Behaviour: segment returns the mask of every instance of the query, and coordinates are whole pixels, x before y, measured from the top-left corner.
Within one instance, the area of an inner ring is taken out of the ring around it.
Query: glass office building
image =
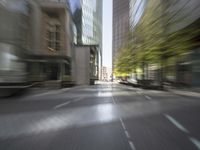
[[[101,0],[68,0],[71,10],[73,18],[74,23],[76,27],[76,41],[75,45],[79,46],[77,47],[84,46],[91,46],[90,57],[90,66],[91,78],[93,78],[97,79],[97,75],[101,79],[101,75],[100,71],[99,71],[102,65],[102,7],[103,1]]]
[[[101,48],[102,42],[102,0],[68,0],[68,1],[70,5],[73,17],[73,19],[77,29],[77,44],[80,45],[99,45]]]
[[[140,20],[142,16],[145,9],[146,3],[147,5],[147,0],[130,0],[130,5],[129,7],[130,11],[129,16],[130,14],[130,26],[132,30]]]
[[[129,0],[113,0],[113,47],[112,52],[113,58],[112,56],[113,67],[114,69],[114,62],[116,57],[119,50],[123,45],[125,42],[129,29]]]
[[[128,34],[130,30],[132,30],[139,21],[141,18],[146,6],[147,0],[113,0],[113,56],[112,60],[113,64],[113,69],[114,67],[114,63],[118,53],[121,47],[123,47],[123,46],[128,39]]]

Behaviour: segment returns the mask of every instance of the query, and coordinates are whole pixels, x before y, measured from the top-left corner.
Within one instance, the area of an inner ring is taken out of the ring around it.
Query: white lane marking
[[[148,96],[145,96],[146,99],[151,100],[152,100],[152,98]]]
[[[68,101],[66,102],[55,106],[54,109],[57,109],[67,105],[71,103],[71,101]]]
[[[190,141],[200,150],[200,141],[195,138],[191,137],[189,137]]]
[[[111,97],[113,102],[116,106],[116,104],[113,94],[113,90],[112,88]]]
[[[122,122],[121,122],[123,129],[126,130],[125,124]]]
[[[80,97],[74,100],[73,101],[73,102],[77,102],[83,99],[83,97]]]
[[[125,130],[125,134],[128,139],[130,139],[130,135],[127,130]]]
[[[107,97],[108,96],[111,97],[112,100],[114,105],[116,105],[116,104],[113,94],[113,89],[112,92],[107,93]],[[101,96],[106,96],[105,94],[103,95],[102,92],[103,90],[99,92],[98,95]],[[106,88],[111,88],[109,87],[113,88],[111,86],[107,85],[106,84]],[[104,88],[101,84],[101,89],[105,89]]]
[[[126,129],[125,124],[124,123],[120,117],[120,121],[122,126],[125,131]]]
[[[57,94],[61,91],[49,91],[47,92],[42,93],[38,94],[36,94],[34,95],[33,93],[33,97],[39,97],[48,95],[53,94],[51,95]]]
[[[136,149],[132,141],[129,140],[130,139],[131,139],[130,135],[127,130],[123,121],[120,117],[119,119],[124,130],[125,134],[127,138],[129,141],[128,141],[130,146],[132,150],[136,150]],[[113,95],[111,96],[114,104],[116,104],[116,103],[114,99]]]
[[[64,88],[60,90],[64,92],[65,92],[73,88]]]
[[[136,149],[132,141],[129,141],[129,144],[132,150],[136,150]]]
[[[112,94],[111,96],[112,100],[114,104],[115,106],[116,104],[115,100]]]
[[[179,129],[183,131],[184,132],[189,133],[189,131],[175,119],[169,115],[167,114],[165,114],[165,117]]]

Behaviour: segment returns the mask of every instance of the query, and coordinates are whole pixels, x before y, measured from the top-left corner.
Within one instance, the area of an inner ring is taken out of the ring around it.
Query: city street
[[[81,86],[70,88],[45,91],[35,90],[37,91],[30,91],[24,95],[9,98],[0,100],[0,150],[200,150],[200,99],[196,97],[190,97],[177,95],[170,92],[165,91],[147,90],[119,84],[106,82],[91,86]]]

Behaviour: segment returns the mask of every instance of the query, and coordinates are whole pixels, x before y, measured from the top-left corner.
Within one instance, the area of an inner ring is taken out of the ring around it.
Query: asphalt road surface
[[[39,92],[30,92],[22,96],[5,99],[0,99],[0,150],[200,150],[200,99],[196,98],[179,96],[169,92],[149,90],[145,90],[112,83],[105,83],[92,86],[82,86],[69,89],[64,89]]]

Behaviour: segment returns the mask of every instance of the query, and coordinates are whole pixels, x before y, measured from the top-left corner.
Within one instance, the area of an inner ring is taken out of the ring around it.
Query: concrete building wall
[[[75,54],[76,70],[76,84],[79,85],[89,85],[90,83],[90,48],[88,47],[76,47],[75,50]]]
[[[37,37],[40,37],[41,29],[41,22],[42,12],[40,6],[39,8],[39,3],[38,3],[35,1],[30,1],[31,10],[31,14],[30,18],[31,18],[30,22],[32,30],[31,31],[32,39],[31,37],[32,41],[32,49],[31,53],[35,54],[39,54],[41,52],[39,52],[41,45],[41,39]]]

